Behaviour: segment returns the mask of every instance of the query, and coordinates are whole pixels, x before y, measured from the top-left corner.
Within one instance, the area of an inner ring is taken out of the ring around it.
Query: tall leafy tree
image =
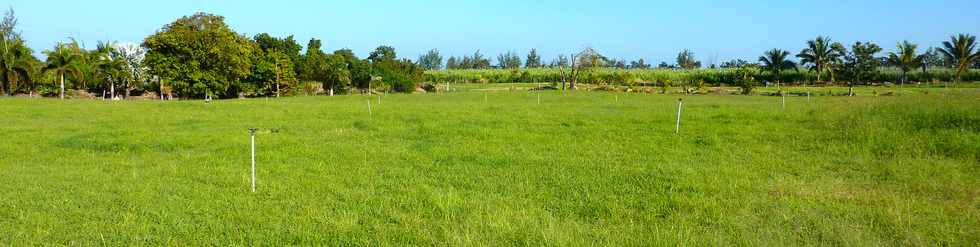
[[[902,86],[907,80],[907,73],[913,69],[924,66],[923,64],[924,56],[916,54],[917,45],[913,44],[906,40],[897,44],[898,53],[892,52],[889,53],[887,58],[888,62],[900,68],[902,72],[901,82]]]
[[[796,63],[787,59],[791,54],[787,51],[779,49],[771,49],[773,50],[766,51],[763,56],[760,56],[758,60],[764,69],[772,73],[777,83],[781,82],[780,72],[784,70],[796,69]]]
[[[810,69],[816,72],[817,82],[821,82],[821,74],[831,70],[830,65],[834,60],[839,58],[842,54],[840,54],[833,49],[833,45],[838,43],[834,42],[829,38],[822,36],[818,36],[817,38],[807,41],[807,48],[803,49],[799,54],[795,55],[802,60],[799,62],[804,65],[810,64]]]
[[[521,58],[515,53],[511,51],[499,55],[497,59],[498,61],[498,67],[502,68],[511,69],[516,69],[521,67],[522,63]]]
[[[871,76],[877,69],[882,60],[874,56],[883,50],[878,45],[871,42],[857,42],[852,45],[851,51],[845,57],[844,66],[844,70],[847,75],[851,77],[848,81],[849,95],[853,95],[853,86],[857,83]]]
[[[943,41],[943,47],[938,51],[943,54],[947,60],[951,61],[956,70],[956,81],[961,81],[963,73],[967,71],[973,63],[980,59],[980,51],[977,51],[976,46],[976,37],[968,34],[959,34],[956,36],[951,36],[949,41]]]
[[[540,55],[537,52],[537,50],[532,48],[528,54],[526,59],[525,62],[525,67],[528,68],[536,68],[541,67],[543,66]]]
[[[433,49],[424,54],[419,56],[418,60],[418,64],[422,67],[427,70],[438,70],[442,69],[443,58],[438,49]]]
[[[7,95],[11,95],[19,85],[21,81],[34,80],[30,76],[32,71],[36,70],[37,59],[33,56],[32,51],[26,44],[19,33],[15,30],[17,22],[12,8],[5,15],[2,21],[0,21],[0,78],[0,91]]]
[[[290,35],[284,38],[279,38],[272,36],[267,33],[261,33],[254,36],[253,39],[261,50],[264,51],[274,50],[288,57],[289,60],[292,65],[298,64],[301,53],[303,47],[295,40],[293,35]]]
[[[144,62],[151,73],[167,81],[171,88],[182,97],[193,97],[219,93],[227,96],[237,94],[232,91],[234,83],[249,76],[251,69],[256,44],[243,35],[236,33],[225,24],[224,17],[206,13],[197,13],[191,16],[186,16],[166,25],[159,31],[145,39],[142,46],[148,49]]]
[[[114,54],[122,58],[126,63],[126,67],[129,73],[128,80],[125,81],[124,85],[124,97],[128,97],[130,95],[130,91],[139,84],[146,82],[146,69],[142,62],[145,57],[146,51],[147,50],[134,43],[117,43],[114,49]]]
[[[337,90],[344,90],[352,83],[351,74],[348,68],[348,64],[344,61],[343,57],[324,53],[321,48],[321,42],[317,39],[311,39],[307,46],[307,51],[305,56],[303,57],[302,68],[300,75],[303,79],[319,82],[323,85],[324,90],[328,90],[328,95],[333,96]],[[387,46],[383,46],[385,47],[375,51],[373,59],[380,61],[386,61],[395,57],[394,50]]]
[[[99,42],[96,50],[92,52],[96,62],[95,66],[97,74],[103,81],[109,90],[109,97],[114,99],[116,95],[115,87],[130,78],[126,60],[120,54],[116,53],[114,47],[116,42]]]
[[[645,63],[644,59],[641,58],[637,60],[630,62],[629,68],[634,69],[647,69],[651,67],[651,65],[646,63]]]
[[[367,61],[359,59],[350,49],[341,49],[334,51],[333,56],[340,58],[346,65],[347,70],[349,71],[351,84],[360,89],[370,89],[371,73],[371,66]]]
[[[47,50],[43,52],[47,57],[45,71],[51,71],[57,75],[60,85],[60,92],[59,97],[64,100],[65,94],[65,75],[69,73],[79,79],[83,77],[82,65],[84,61],[83,52],[76,40],[73,40],[69,43],[58,43],[53,50]]]
[[[685,49],[677,55],[677,65],[684,69],[695,69],[701,67],[701,61],[696,60],[694,52],[687,49]]]
[[[450,69],[450,70],[459,68],[459,60],[458,58],[454,56],[450,56],[447,60],[446,65],[446,69]]]

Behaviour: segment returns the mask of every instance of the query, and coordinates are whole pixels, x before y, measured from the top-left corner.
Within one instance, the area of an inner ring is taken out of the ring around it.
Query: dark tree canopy
[[[199,97],[206,94],[223,95],[234,95],[233,84],[248,77],[250,73],[253,53],[257,50],[256,45],[243,35],[236,33],[225,24],[223,17],[205,13],[198,13],[191,16],[186,16],[166,25],[159,31],[145,39],[142,46],[148,49],[145,62],[151,73],[161,77],[165,84],[182,97]]]

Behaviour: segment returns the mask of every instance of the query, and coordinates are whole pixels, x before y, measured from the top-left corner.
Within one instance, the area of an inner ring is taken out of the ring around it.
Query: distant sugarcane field
[[[393,46],[381,45],[362,58],[346,47],[328,53],[318,37],[300,45],[293,36],[246,35],[232,29],[221,15],[200,12],[165,23],[138,42],[99,41],[94,48],[70,37],[41,52],[30,49],[11,7],[0,26],[0,246],[762,246],[980,246],[980,54],[974,34],[953,34],[937,44],[855,42],[847,45],[822,35],[799,42],[798,50],[771,49],[755,57],[715,63],[699,61],[692,50],[682,48],[675,58],[656,65],[610,57],[589,46],[564,52],[547,61],[533,48],[526,55],[508,51],[491,59],[478,50],[467,56],[445,56],[434,48],[412,60],[398,55]]]

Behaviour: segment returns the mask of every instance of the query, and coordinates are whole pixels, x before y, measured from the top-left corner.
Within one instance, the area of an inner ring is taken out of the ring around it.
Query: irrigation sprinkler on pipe
[[[541,102],[541,97],[540,92],[535,94],[537,95],[537,104],[539,104],[540,106]]]
[[[682,105],[682,98],[679,98],[678,101],[678,106],[676,122],[675,130],[675,134],[678,134],[679,132],[680,125],[681,121]]]

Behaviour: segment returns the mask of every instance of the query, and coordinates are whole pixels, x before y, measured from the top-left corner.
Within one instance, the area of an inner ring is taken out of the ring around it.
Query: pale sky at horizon
[[[444,57],[472,54],[478,48],[485,56],[493,58],[507,50],[523,54],[536,47],[547,62],[559,53],[568,53],[590,46],[606,56],[631,60],[641,58],[654,65],[662,61],[672,63],[680,50],[690,48],[706,65],[738,58],[753,61],[766,50],[778,48],[797,53],[808,40],[822,34],[847,44],[857,41],[874,41],[890,52],[901,39],[920,44],[920,50],[940,44],[956,33],[980,34],[980,0],[921,1],[898,0],[888,1],[785,1],[763,0],[726,1],[555,1],[521,1],[503,0],[490,2],[458,1],[204,1],[181,0],[159,1],[50,1],[14,0],[0,6],[13,8],[19,20],[18,28],[37,55],[72,36],[91,48],[100,40],[138,43],[164,25],[180,17],[202,11],[222,15],[233,29],[249,36],[264,32],[281,37],[293,34],[303,47],[312,36],[322,40],[327,52],[348,47],[362,58],[379,45],[393,45],[400,57],[415,59],[420,54],[432,48],[440,49]]]

